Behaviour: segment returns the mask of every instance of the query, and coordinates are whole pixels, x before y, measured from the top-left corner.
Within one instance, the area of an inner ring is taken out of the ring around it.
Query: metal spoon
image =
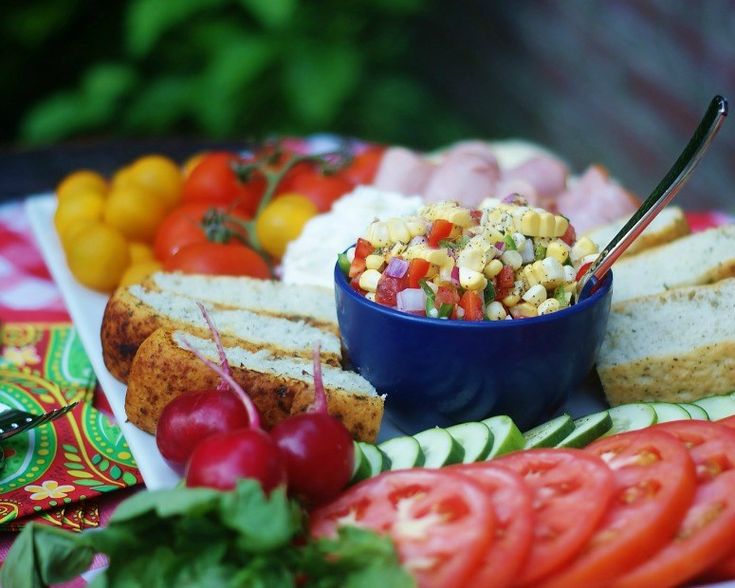
[[[625,225],[608,244],[578,282],[576,290],[577,301],[587,298],[595,289],[617,259],[649,224],[654,218],[676,195],[683,186],[706,151],[720,127],[728,111],[727,100],[719,95],[713,98],[704,116],[684,150],[666,175]]]

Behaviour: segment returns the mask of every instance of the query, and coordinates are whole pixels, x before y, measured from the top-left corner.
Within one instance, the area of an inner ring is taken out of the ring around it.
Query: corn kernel
[[[576,278],[576,271],[573,266],[565,265],[563,267],[564,281],[568,283],[570,282],[574,282]]]
[[[554,298],[551,298],[546,300],[538,306],[537,312],[540,315],[550,314],[551,313],[559,310],[561,306],[558,300]]]
[[[453,260],[444,249],[427,249],[421,257],[431,263],[441,266],[449,265]]]
[[[484,275],[489,279],[491,279],[499,274],[503,267],[503,263],[497,259],[493,259],[485,266],[484,271]]]
[[[536,274],[532,265],[526,265],[521,271],[521,276],[526,283],[531,287],[539,284],[539,279]]]
[[[405,219],[406,227],[412,236],[421,236],[426,234],[427,227],[425,222],[421,219],[417,217],[409,217]]]
[[[520,300],[520,296],[519,296],[515,294],[511,294],[502,299],[502,302],[504,306],[510,308],[516,305]]]
[[[407,243],[412,237],[403,219],[393,218],[387,221],[388,228],[391,240],[394,241]]]
[[[561,264],[554,257],[547,257],[539,262],[534,262],[534,271],[539,278],[539,282],[546,288],[554,288],[560,285],[564,282],[564,273]]]
[[[477,271],[463,267],[459,267],[459,280],[462,287],[469,290],[483,290],[487,285],[487,280],[483,274]]]
[[[361,289],[369,292],[375,292],[377,289],[377,285],[379,280],[381,276],[380,272],[374,269],[366,269],[360,276],[359,281],[359,285]]]
[[[554,240],[547,246],[546,255],[547,256],[555,258],[560,264],[564,264],[569,256],[569,246],[561,240]]]
[[[375,292],[367,292],[365,296],[365,298],[373,302],[375,302],[376,298],[376,296]]]
[[[384,222],[376,221],[369,226],[367,232],[367,240],[375,247],[381,247],[390,243],[390,236],[388,227]]]
[[[585,236],[580,238],[572,247],[570,253],[570,257],[573,263],[575,263],[582,258],[588,255],[598,252],[597,246],[592,240]]]
[[[486,310],[486,317],[490,320],[501,320],[506,319],[507,313],[503,304],[497,301],[492,301],[488,306]]]
[[[547,299],[547,295],[546,288],[540,284],[535,285],[530,287],[522,296],[523,300],[536,306],[538,306]]]
[[[539,236],[540,222],[540,216],[538,212],[530,210],[525,213],[521,219],[521,230],[525,235],[532,236]]]
[[[555,220],[555,232],[554,236],[559,237],[563,236],[566,232],[569,225],[569,221],[564,217],[560,215],[556,215]]]
[[[515,317],[521,316],[522,317],[534,317],[538,315],[538,311],[536,306],[527,302],[522,302],[513,307],[512,314]]]
[[[370,254],[365,258],[366,268],[369,269],[373,269],[378,270],[384,264],[385,260],[384,255]]]
[[[544,237],[555,237],[556,222],[555,215],[549,212],[545,212],[540,215],[539,236]]]
[[[479,272],[483,271],[486,261],[486,257],[480,249],[467,247],[461,251],[457,259],[457,266],[464,267]]]
[[[521,254],[517,251],[513,250],[506,250],[501,257],[502,262],[506,265],[510,265],[515,271],[520,268],[522,264],[522,258]]]

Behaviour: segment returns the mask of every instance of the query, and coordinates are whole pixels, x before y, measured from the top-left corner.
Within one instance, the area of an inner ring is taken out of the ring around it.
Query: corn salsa
[[[454,202],[433,203],[420,209],[416,215],[372,222],[355,246],[340,256],[339,264],[347,275],[353,288],[371,301],[417,315],[441,319],[472,320],[514,320],[552,313],[568,306],[578,279],[598,255],[597,246],[587,237],[577,239],[574,228],[565,217],[529,205],[523,197],[515,195],[502,200],[486,199],[478,209],[465,208]]]

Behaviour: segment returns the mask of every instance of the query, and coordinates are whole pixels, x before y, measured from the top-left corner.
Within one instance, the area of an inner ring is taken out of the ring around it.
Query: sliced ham
[[[490,148],[486,145],[479,142],[465,142],[453,147],[445,156],[435,169],[424,191],[425,200],[432,202],[447,200],[456,200],[462,205],[472,207],[478,205],[484,198],[494,196],[497,185],[500,178],[500,171],[497,161]]]
[[[533,187],[538,200],[537,204],[544,207],[547,202],[552,202],[565,190],[569,173],[569,169],[564,162],[555,157],[542,155],[533,157],[521,164],[503,173],[502,177],[503,181],[521,180],[527,182]]]
[[[373,183],[376,188],[391,192],[397,192],[406,196],[423,194],[435,167],[421,155],[403,147],[390,147],[383,155]]]
[[[592,165],[564,192],[558,197],[557,204],[558,212],[568,217],[574,226],[578,234],[585,232],[597,226],[608,223],[635,212],[639,205],[638,199],[610,178],[607,170],[599,165]]]

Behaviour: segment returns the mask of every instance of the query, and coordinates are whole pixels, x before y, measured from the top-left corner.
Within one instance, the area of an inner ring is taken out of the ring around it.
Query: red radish
[[[187,345],[188,349],[220,376],[240,399],[248,415],[250,426],[232,431],[207,437],[196,446],[187,465],[185,477],[187,487],[205,486],[221,490],[232,490],[239,478],[252,478],[258,480],[266,493],[287,481],[286,471],[280,451],[272,438],[261,429],[260,418],[254,403],[228,371],[212,362],[191,346]]]
[[[249,423],[246,410],[236,397],[228,390],[223,391],[219,388],[184,394],[173,399],[163,410],[159,419],[156,434],[156,443],[163,457],[176,469],[181,471],[197,445],[203,440],[212,435],[246,427]]]
[[[327,401],[322,379],[319,344],[316,343],[313,352],[313,370],[315,393],[315,399],[311,412],[292,416],[276,425],[271,433],[284,459],[289,481],[289,488],[292,494],[312,505],[323,503],[337,495],[346,485],[351,477],[354,459],[354,449],[351,435],[342,423],[327,413]]]
[[[247,426],[249,422],[247,412],[244,407],[233,394],[225,380],[221,380],[216,390],[204,390],[178,396],[166,405],[159,419],[156,434],[156,442],[163,457],[177,470],[181,470],[198,443],[209,436]],[[204,306],[196,302],[212,334],[220,357],[222,368],[231,375],[219,334]]]

